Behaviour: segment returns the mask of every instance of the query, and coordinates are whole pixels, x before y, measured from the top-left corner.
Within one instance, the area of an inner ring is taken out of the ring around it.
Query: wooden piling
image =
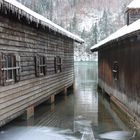
[[[29,120],[30,118],[34,117],[34,106],[29,106],[31,107],[28,107],[24,113],[25,114],[22,114],[21,118],[25,120]]]
[[[64,96],[67,96],[68,90],[67,91],[67,86],[65,86],[64,89]]]
[[[51,95],[48,101],[47,102],[47,103],[52,104],[55,102],[55,95]]]

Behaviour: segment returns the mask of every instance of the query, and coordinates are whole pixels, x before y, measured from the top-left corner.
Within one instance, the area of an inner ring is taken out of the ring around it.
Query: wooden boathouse
[[[71,33],[42,16],[34,12],[28,8],[19,3],[15,0],[0,0],[0,126],[1,126],[17,117],[24,113],[28,116],[25,116],[28,118],[33,115],[34,107],[50,98],[53,103],[56,94],[64,90],[66,93],[67,88],[73,85],[74,79],[74,48],[75,42],[80,43],[84,42],[81,38]]]
[[[116,105],[120,107],[123,112],[125,112],[127,117],[132,119],[132,121],[138,123],[136,124],[140,124],[140,1],[138,0],[133,0],[127,8],[126,15],[127,13],[127,20],[126,18],[127,25],[126,25],[119,30],[108,37],[91,48],[92,53],[93,52],[98,51],[98,77],[99,77],[98,81],[99,87],[109,95],[112,100],[116,103]],[[136,125],[139,126],[140,128],[140,125]]]

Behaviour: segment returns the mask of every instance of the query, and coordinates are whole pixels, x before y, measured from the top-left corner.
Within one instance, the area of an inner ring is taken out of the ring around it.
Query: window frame
[[[45,68],[46,67],[45,56],[39,56],[39,74],[40,76],[45,76],[46,75]],[[42,60],[41,60],[42,57]],[[41,62],[41,61],[43,61]],[[43,62],[43,64],[42,63]],[[42,69],[42,70],[41,70]],[[42,72],[41,72],[42,71]]]
[[[1,69],[0,67],[1,71],[1,85],[3,85],[3,86],[12,84],[16,83],[20,81],[20,69],[21,71],[20,62],[20,56],[18,54],[10,53],[0,53],[1,57]],[[9,59],[8,61],[9,57],[8,59],[9,56],[11,61],[10,63],[11,63],[10,65],[12,66],[9,66]],[[9,73],[11,70],[11,77],[10,79]]]
[[[46,62],[48,61],[46,60],[46,56],[43,55],[37,55],[37,56],[35,56],[35,75],[36,75],[36,77],[46,76],[47,73],[46,71],[47,71],[46,68],[47,68]],[[42,59],[42,62],[41,62],[41,59]],[[41,70],[41,69],[43,69]],[[42,63],[43,62],[43,63]]]
[[[59,56],[57,56],[53,59],[55,59],[55,73],[61,73],[62,71],[62,58]]]

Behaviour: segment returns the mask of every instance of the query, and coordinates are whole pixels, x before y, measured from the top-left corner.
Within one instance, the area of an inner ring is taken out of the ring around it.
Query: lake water
[[[113,110],[115,110],[111,107],[107,97],[102,96],[97,90],[98,75],[97,62],[82,62],[78,63],[75,63],[75,91],[69,91],[69,95],[66,97],[59,95],[56,98],[56,102],[51,105],[43,104],[39,106],[35,109],[35,114],[34,118],[33,118],[28,121],[24,121],[17,119],[8,124],[0,129],[0,140],[101,140],[131,140],[139,140],[140,138],[136,138],[136,133],[128,127],[129,125],[122,121]]]

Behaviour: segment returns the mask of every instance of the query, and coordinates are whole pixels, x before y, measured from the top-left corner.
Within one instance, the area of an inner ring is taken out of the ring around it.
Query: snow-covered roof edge
[[[123,27],[111,35],[105,39],[101,41],[97,44],[91,47],[91,51],[97,51],[100,47],[105,45],[110,42],[115,41],[117,41],[121,38],[125,36],[129,35],[135,32],[140,30],[140,25],[139,27],[140,23],[140,19],[135,22],[127,26],[127,25]]]
[[[140,8],[140,0],[133,0],[127,7],[127,9],[136,9]]]
[[[77,42],[82,43],[84,43],[84,40],[79,37],[80,36],[75,35],[68,31],[56,24],[49,20],[43,16],[33,11],[20,3],[15,0],[0,0],[0,9],[2,9],[5,14],[14,14],[18,20],[19,19],[24,17],[27,18],[29,20],[28,23],[33,22],[37,24],[38,25],[36,26],[41,25],[45,28],[46,27],[54,31],[70,38]]]

